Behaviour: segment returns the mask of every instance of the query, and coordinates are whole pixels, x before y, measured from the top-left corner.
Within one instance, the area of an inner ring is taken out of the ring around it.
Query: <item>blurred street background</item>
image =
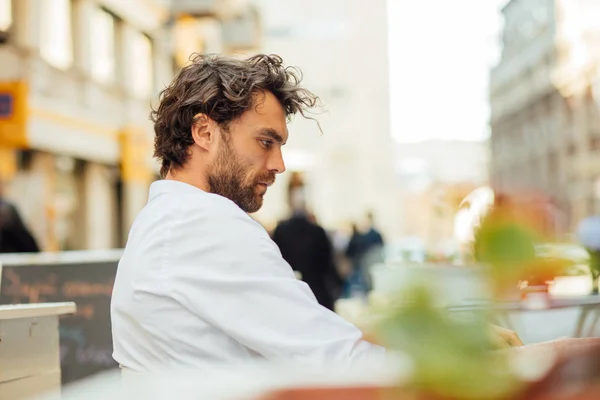
[[[123,248],[131,222],[146,202],[148,185],[158,177],[158,165],[152,156],[153,130],[147,116],[158,95],[194,52],[227,54],[242,58],[258,52],[275,53],[304,72],[304,85],[320,96],[325,107],[315,115],[318,122],[297,117],[290,125],[290,139],[285,151],[287,171],[269,192],[263,208],[253,216],[270,232],[291,213],[289,198],[293,184],[300,187],[313,220],[326,229],[338,254],[345,257],[352,237],[374,229],[380,236],[384,259],[461,263],[478,217],[499,193],[524,202],[535,202],[546,214],[552,240],[571,252],[581,250],[574,231],[582,219],[600,213],[600,69],[600,24],[593,17],[600,8],[600,1],[532,0],[459,1],[329,0],[0,0],[0,188],[3,199],[13,204],[40,251],[54,251]]]
[[[506,2],[465,0],[461,6],[442,1],[358,0],[171,0],[0,0],[0,173],[3,197],[15,205],[42,251],[122,248],[133,219],[146,202],[148,184],[158,177],[158,165],[152,158],[153,130],[148,118],[151,103],[194,52],[223,53],[242,57],[259,52],[275,53],[303,71],[305,85],[321,97],[325,108],[317,116],[323,135],[314,121],[295,118],[286,152],[287,171],[270,191],[264,207],[255,216],[269,231],[289,213],[286,195],[291,175],[302,175],[309,209],[322,226],[339,237],[340,247],[347,240],[353,223],[362,229],[370,211],[391,252],[408,252],[418,259],[454,257],[459,245],[454,230],[456,213],[461,200],[474,189],[494,183],[504,188],[537,188],[551,195],[566,218],[562,233],[568,234],[576,220],[594,211],[596,195],[593,164],[593,90],[571,93],[572,79],[554,77],[560,68],[577,77],[590,75],[585,68],[569,69],[564,51],[553,46],[564,36],[553,1],[514,1],[502,10]],[[582,41],[578,49],[592,59],[595,53]],[[578,160],[577,169],[568,160]]]
[[[107,313],[118,250],[124,247],[133,220],[146,203],[149,184],[159,178],[159,165],[153,158],[153,128],[148,116],[160,92],[195,53],[219,53],[242,58],[261,52],[281,55],[285,63],[302,69],[304,86],[322,98],[323,108],[307,120],[298,116],[289,123],[290,135],[284,153],[287,170],[268,191],[262,210],[252,215],[272,235],[299,205],[309,213],[311,222],[324,228],[335,254],[335,278],[325,276],[334,299],[361,299],[390,282],[369,272],[371,266],[381,264],[428,265],[460,267],[470,264],[475,232],[485,214],[502,199],[510,199],[520,210],[536,209],[546,242],[537,243],[539,254],[573,261],[550,286],[554,295],[587,295],[593,291],[588,255],[594,252],[600,261],[600,228],[587,235],[593,245],[582,243],[578,229],[584,219],[600,214],[600,0],[0,0],[0,252],[60,253],[73,250],[112,251],[107,277],[84,276],[107,287],[101,304]],[[513,326],[527,344],[573,334],[580,312],[579,308],[540,311],[514,317]],[[3,280],[4,302],[64,301],[22,289],[35,274]],[[110,336],[107,332],[100,364],[112,367]],[[16,231],[8,232],[9,213]]]
[[[599,212],[600,200],[600,142],[597,58],[600,26],[592,17],[600,6],[596,1],[506,0],[485,1],[463,0],[460,5],[443,1],[353,0],[304,1],[246,0],[0,0],[0,168],[4,197],[14,202],[43,251],[123,247],[132,219],[145,203],[148,184],[157,177],[158,168],[152,157],[153,132],[147,115],[159,92],[195,52],[222,53],[244,56],[259,52],[280,54],[287,63],[303,69],[305,85],[321,97],[325,110],[316,116],[324,134],[313,121],[297,118],[291,125],[290,142],[286,149],[287,173],[278,180],[256,217],[269,230],[288,213],[287,185],[294,172],[302,175],[310,210],[324,228],[349,234],[352,222],[363,226],[368,212],[392,249],[415,252],[417,258],[452,258],[460,249],[456,232],[458,205],[471,192],[479,187],[543,197],[555,218],[557,236],[570,241],[575,225],[584,217]]]

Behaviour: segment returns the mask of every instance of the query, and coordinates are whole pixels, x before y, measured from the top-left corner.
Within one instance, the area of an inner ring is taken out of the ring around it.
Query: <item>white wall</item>
[[[297,116],[290,126],[290,137],[286,151],[294,154],[294,159],[305,158],[312,161],[303,167],[300,162],[295,168],[306,172],[313,208],[319,220],[329,227],[363,216],[368,209],[373,209],[385,233],[392,234],[397,224],[393,170],[393,143],[390,135],[389,118],[387,35],[385,1],[339,0],[307,0],[300,3],[286,3],[275,0],[259,0],[259,4],[265,24],[263,52],[280,54],[287,64],[299,66],[304,74],[304,85],[322,98],[327,112],[316,116],[323,130],[323,136],[314,122]],[[258,214],[259,219],[271,219],[282,216],[285,211],[284,194],[284,178],[269,191],[264,208]]]

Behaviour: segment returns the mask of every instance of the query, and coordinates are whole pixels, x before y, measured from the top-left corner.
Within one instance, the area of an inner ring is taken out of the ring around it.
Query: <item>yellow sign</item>
[[[177,65],[181,68],[185,66],[189,63],[189,58],[192,53],[202,53],[205,47],[203,35],[198,33],[201,31],[201,24],[199,19],[189,16],[181,16],[175,21],[174,34],[175,57]]]
[[[16,172],[17,166],[16,154],[14,149],[4,147],[0,146],[0,185],[5,182],[13,178]]]
[[[26,129],[27,123],[27,100],[28,92],[26,82],[22,81],[4,82],[0,81],[0,146],[7,148],[24,148],[28,147],[27,133]]]
[[[127,127],[120,133],[121,157],[121,168],[122,178],[124,182],[140,182],[147,183],[152,180],[152,171],[147,161],[150,150],[151,152],[150,141],[142,128],[134,127]]]

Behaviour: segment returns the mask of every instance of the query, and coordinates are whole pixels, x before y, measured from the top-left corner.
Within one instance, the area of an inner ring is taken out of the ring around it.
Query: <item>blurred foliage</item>
[[[557,252],[553,252],[549,250],[552,238],[547,229],[547,223],[536,209],[526,205],[510,203],[506,200],[500,204],[493,207],[483,220],[480,227],[475,236],[474,249],[474,255],[477,262],[489,266],[491,271],[496,296],[501,298],[504,293],[510,292],[521,281],[525,281],[531,286],[542,286],[556,277],[567,274],[576,262]],[[545,243],[546,247],[539,247]]]
[[[489,322],[491,315],[483,311],[455,314],[450,313],[436,302],[438,296],[426,282],[413,282],[407,294],[406,288],[396,302],[387,305],[377,331],[380,341],[389,348],[396,349],[409,356],[414,368],[411,384],[415,389],[442,399],[465,400],[497,400],[511,398],[521,390],[523,383],[511,367],[508,352],[497,351],[499,341]],[[493,296],[497,300],[511,296],[517,289],[520,282],[527,281],[529,285],[544,285],[557,276],[574,270],[578,262],[551,251],[539,252],[539,244],[552,242],[548,229],[548,224],[541,211],[526,205],[513,203],[504,198],[489,211],[482,221],[475,235],[473,250],[475,261],[489,272]]]
[[[593,293],[598,295],[599,289],[599,284],[598,280],[600,277],[600,251],[590,250],[589,255],[589,268],[593,281]]]
[[[423,284],[414,283],[408,293],[404,293],[401,301],[387,306],[377,330],[379,339],[386,347],[398,350],[410,357],[414,368],[411,383],[413,389],[443,399],[461,399],[493,400],[506,398],[519,389],[519,380],[511,373],[507,352],[497,351],[497,338],[493,337],[486,313],[470,313],[462,318],[450,314],[435,304],[435,295]]]

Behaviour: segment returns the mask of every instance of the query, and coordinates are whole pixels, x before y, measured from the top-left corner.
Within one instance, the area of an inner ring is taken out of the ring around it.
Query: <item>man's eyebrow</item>
[[[273,139],[277,142],[283,145],[285,144],[282,136],[278,132],[271,128],[264,128],[259,130],[259,134],[262,135],[267,136]]]

